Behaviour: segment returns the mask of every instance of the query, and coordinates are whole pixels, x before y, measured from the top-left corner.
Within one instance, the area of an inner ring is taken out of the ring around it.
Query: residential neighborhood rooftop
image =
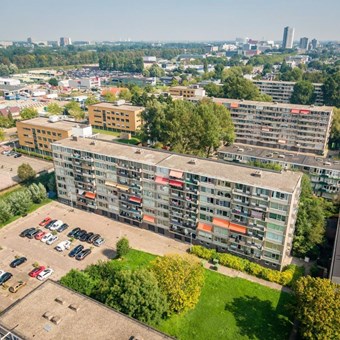
[[[115,109],[119,108],[125,110],[133,110],[135,111],[140,110],[144,110],[145,108],[141,106],[137,106],[126,104],[118,105],[114,103],[102,102],[100,103],[99,103],[91,105],[91,106],[96,107],[101,107],[107,109]]]
[[[55,122],[50,121],[49,118],[38,117],[28,120],[21,121],[16,123],[19,124],[27,124],[34,125],[47,128],[51,128],[63,130],[68,130],[66,131],[72,130],[72,129],[76,124],[75,122],[63,120],[53,121]]]

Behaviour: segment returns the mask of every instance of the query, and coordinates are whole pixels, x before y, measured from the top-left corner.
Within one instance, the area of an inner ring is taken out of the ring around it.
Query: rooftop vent
[[[279,153],[278,158],[285,158],[285,155],[284,154],[280,154]]]
[[[191,164],[195,165],[196,163],[196,159],[190,159],[188,163]]]
[[[70,309],[76,312],[79,312],[77,311],[81,308],[77,305],[75,304],[71,304],[67,307]]]
[[[47,311],[41,316],[48,320],[50,320],[53,316],[53,314],[51,312]]]
[[[78,137],[74,135],[72,137],[72,141],[78,141]]]
[[[252,176],[257,177],[262,177],[262,171],[260,170],[256,170],[253,174],[252,172]]]
[[[64,299],[60,297],[56,297],[58,298],[55,298],[55,302],[56,302],[62,305],[65,303]]]
[[[329,166],[331,165],[331,162],[326,162],[328,161],[324,162],[324,165]]]
[[[134,152],[137,154],[142,154],[142,150],[140,149],[138,149]]]
[[[53,115],[49,117],[48,122],[53,123],[59,121],[59,116],[55,115]]]
[[[91,145],[95,145],[95,141],[91,141],[90,144]]]
[[[54,316],[50,321],[55,324],[58,325],[61,321],[62,320],[60,316]]]
[[[240,152],[244,152],[244,149],[242,148],[238,148],[239,153]]]

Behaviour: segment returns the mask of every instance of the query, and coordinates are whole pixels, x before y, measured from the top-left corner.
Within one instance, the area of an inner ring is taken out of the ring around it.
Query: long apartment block
[[[310,106],[251,101],[215,98],[214,102],[224,105],[230,110],[232,119],[235,126],[236,142],[240,143],[300,152],[323,155],[326,151],[330,132],[333,113],[333,108],[324,106]]]
[[[205,95],[205,91],[204,89],[194,85],[195,86],[178,86],[170,87],[169,90],[170,95],[178,97],[178,96],[182,96],[183,98],[200,97],[204,97]]]
[[[291,97],[293,93],[296,82],[284,81],[259,80],[258,80],[253,80],[254,85],[256,85],[259,89],[262,94],[266,94],[271,96],[274,101],[281,103],[290,103]],[[315,105],[324,105],[322,86],[324,85],[321,83],[313,83],[314,89],[315,101]]]
[[[89,106],[88,113],[89,111],[89,121],[91,125],[95,128],[106,130],[117,131],[121,132],[134,133],[140,129],[142,122],[141,114],[145,109],[144,107],[136,106],[125,104],[125,101],[118,101],[115,103],[108,103],[104,102],[96,104]]]
[[[164,151],[142,148],[101,140],[99,135],[97,139],[71,137],[52,144],[58,195],[63,202],[96,213],[189,243],[199,244],[250,259],[273,268],[281,269],[292,245],[301,181],[301,173],[286,171],[288,172],[258,171],[253,168],[217,161],[180,155]]]

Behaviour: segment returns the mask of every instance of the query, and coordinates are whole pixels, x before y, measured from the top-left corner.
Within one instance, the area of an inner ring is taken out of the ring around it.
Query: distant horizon
[[[116,42],[130,40],[136,42],[199,42],[234,41],[236,37],[247,37],[257,40],[267,40],[282,41],[284,27],[289,26],[295,28],[294,41],[298,41],[302,37],[314,38],[320,41],[339,41],[340,35],[340,22],[337,17],[340,12],[340,0],[326,0],[322,2],[318,0],[287,0],[269,2],[268,0],[243,0],[237,3],[232,0],[212,0],[208,2],[201,0],[174,0],[170,3],[158,0],[147,0],[143,2],[135,0],[125,0],[124,3],[113,0],[99,0],[92,2],[85,0],[60,0],[56,2],[37,0],[30,2],[26,0],[5,1],[1,8],[0,33],[0,40],[13,41],[26,41],[29,36],[35,41],[58,40],[61,36],[69,37],[74,41],[88,40],[101,42],[106,41]]]

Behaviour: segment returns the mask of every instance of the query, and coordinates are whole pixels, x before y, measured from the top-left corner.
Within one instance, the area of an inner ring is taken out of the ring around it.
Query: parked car
[[[31,228],[31,230],[26,233],[26,237],[30,239],[32,239],[34,236],[37,230],[36,228]]]
[[[86,230],[81,230],[77,232],[74,236],[74,238],[79,239],[85,234],[87,233]]]
[[[28,238],[35,238],[35,236],[41,232],[43,231],[41,229],[37,229],[33,232],[35,233],[30,234],[29,232],[28,236],[33,236]]]
[[[10,263],[10,267],[15,268],[20,265],[26,262],[27,260],[27,258],[25,257],[21,257],[19,258],[18,258],[14,260]]]
[[[54,271],[52,270],[54,269],[48,268],[44,270],[37,276],[38,281],[39,280],[43,280],[50,276]]]
[[[41,242],[44,242],[45,243],[53,236],[52,233],[48,233],[46,234],[42,237]]]
[[[28,275],[31,277],[35,277],[39,275],[40,273],[46,269],[46,267],[44,266],[40,266],[36,268],[35,268],[31,271],[30,271]]]
[[[68,250],[70,248],[71,244],[71,242],[67,240],[68,241],[63,241],[58,244],[55,248],[57,251],[61,252],[65,250],[66,249]]]
[[[101,238],[101,235],[99,234],[95,234],[92,239],[92,243],[94,243],[97,239]]]
[[[93,245],[98,246],[102,245],[105,241],[104,238],[101,237],[99,238],[95,241],[94,240]]]
[[[52,235],[46,242],[46,244],[51,245],[57,241],[58,240],[58,236],[56,235]]]
[[[95,234],[93,232],[88,232],[90,233],[87,233],[85,242],[86,241],[87,243],[89,239],[93,237],[92,236]]]
[[[98,234],[93,234],[87,238],[87,242],[90,243],[92,243],[96,236],[98,235],[99,236]]]
[[[52,221],[53,220],[49,217],[47,217],[39,223],[39,227],[40,226],[44,227]]]
[[[1,270],[0,271],[0,277],[6,272],[2,270]]]
[[[4,155],[7,155],[13,151],[11,150],[5,150],[1,153]]]
[[[12,149],[8,154],[7,152],[7,156],[13,156],[17,153],[16,152],[15,153]]]
[[[91,249],[86,249],[77,254],[75,258],[77,259],[75,260],[82,260],[91,253]]]
[[[0,278],[0,285],[2,285],[10,279],[13,275],[10,273],[9,272],[5,272]]]
[[[41,240],[44,236],[44,235],[48,233],[44,231],[42,231],[38,232],[37,234],[35,234],[34,238],[37,240]]]
[[[14,158],[18,158],[22,156],[23,155],[19,153],[15,153],[14,156]]]
[[[87,240],[88,236],[89,233],[86,232],[82,234],[79,238],[80,241],[85,242]]]
[[[28,233],[36,229],[33,227],[30,228],[28,228],[24,230],[20,233],[20,237],[26,237]]]
[[[50,227],[54,225],[55,222],[57,222],[57,220],[52,220],[47,224],[46,224],[45,228],[50,229]]]
[[[18,281],[13,285],[9,288],[9,290],[11,293],[15,293],[20,289],[25,286],[26,286],[27,282],[25,281],[19,280],[21,281]]]
[[[78,227],[75,228],[71,231],[69,232],[67,236],[70,237],[74,237],[76,233],[80,231],[81,229]]]
[[[68,224],[64,223],[57,229],[58,232],[62,232],[68,228],[70,226]]]
[[[70,251],[69,256],[70,257],[74,257],[80,253],[84,248],[84,246],[83,245],[79,245],[77,246]]]
[[[57,220],[49,229],[53,231],[54,230],[56,230],[63,225],[63,221],[61,220]]]

